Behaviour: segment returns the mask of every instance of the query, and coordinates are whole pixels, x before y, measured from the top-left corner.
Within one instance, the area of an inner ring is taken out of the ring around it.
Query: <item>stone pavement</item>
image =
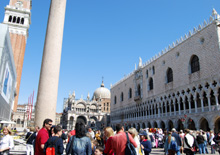
[[[163,148],[153,148],[151,153],[149,154],[152,155],[164,155],[164,153]],[[208,148],[209,154],[205,154],[208,155],[214,155],[212,154],[211,154],[211,150],[210,145]],[[220,154],[216,152],[215,155],[219,155]],[[184,155],[184,154],[185,153],[181,154]],[[197,154],[199,154],[198,152]]]

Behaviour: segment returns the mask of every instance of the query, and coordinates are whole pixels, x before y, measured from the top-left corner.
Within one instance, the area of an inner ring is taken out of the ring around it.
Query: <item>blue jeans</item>
[[[202,153],[205,154],[205,148],[204,143],[200,144],[199,145],[199,153],[202,154]]]
[[[207,145],[207,141],[204,141],[204,145],[205,149],[204,155],[205,153],[210,154],[208,152]]]
[[[175,153],[178,155],[180,155],[180,150],[181,146],[178,146],[178,151]]]

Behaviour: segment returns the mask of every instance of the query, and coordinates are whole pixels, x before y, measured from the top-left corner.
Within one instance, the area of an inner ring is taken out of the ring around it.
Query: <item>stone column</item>
[[[191,99],[189,97],[188,101],[189,107],[189,113],[191,113]]]
[[[158,106],[158,117],[160,117],[160,106]]]
[[[195,107],[195,113],[197,113],[197,97],[195,95],[194,99]]]
[[[174,100],[174,116],[176,116],[176,102]]]
[[[204,112],[204,106],[203,101],[203,97],[200,97],[201,103],[202,112]]]
[[[183,99],[183,103],[184,113],[185,115],[186,111],[185,99]]]
[[[211,104],[210,97],[212,96],[208,95],[207,94],[208,102],[209,111],[211,111]]]
[[[216,105],[217,107],[219,105],[218,100],[218,92],[215,92],[214,97],[215,95]]]
[[[181,111],[180,104],[180,97],[178,100],[178,105],[179,115],[181,115]]]
[[[49,118],[53,120],[53,123],[55,123],[56,108],[57,100],[58,87],[59,77],[60,65],[62,45],[63,35],[64,24],[66,5],[66,0],[51,0],[50,10],[49,15],[45,40],[44,49],[41,68],[40,78],[39,82],[37,100],[35,112],[35,125],[42,126],[44,119]]]
[[[167,116],[167,102],[165,102],[165,116]]]
[[[170,117],[172,112],[171,109],[172,104],[170,100],[169,105],[169,107]]]

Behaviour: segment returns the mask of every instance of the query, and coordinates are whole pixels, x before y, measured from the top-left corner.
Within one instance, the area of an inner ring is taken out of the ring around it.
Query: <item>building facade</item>
[[[100,129],[101,129],[105,126],[109,125],[110,121],[109,115],[110,113],[110,90],[109,90],[103,86],[105,85],[102,83],[100,88],[97,88],[94,93],[92,99],[90,99],[90,95],[88,93],[87,99],[75,99],[75,93],[74,91],[72,95],[69,95],[69,98],[65,100],[64,104],[64,108],[62,118],[62,127],[65,129],[71,130],[75,128],[75,124],[78,120],[83,122],[89,127]]]
[[[14,108],[13,110],[16,111],[17,107],[19,94],[20,84],[22,72],[24,57],[27,40],[28,35],[28,31],[31,21],[31,14],[32,0],[10,0],[10,4],[5,7],[5,15],[3,23],[9,26],[9,31],[11,40],[11,44],[14,57],[14,59],[17,75],[17,81],[16,92],[17,96],[15,97]]]
[[[11,117],[11,115],[14,103],[14,99],[16,95],[16,77],[17,77],[14,60],[11,44],[11,43],[8,26],[3,24],[0,24],[0,121],[10,121]]]
[[[142,60],[140,57],[138,68],[126,77],[111,87],[111,124],[113,128],[118,123],[124,124],[125,128],[136,127],[137,129],[149,127],[158,127],[169,130],[174,127],[179,130],[184,128],[209,130],[211,129],[216,131],[216,132],[220,130],[220,108],[219,104],[220,100],[220,31],[220,17],[214,9],[208,21],[205,20],[203,24],[195,28],[183,37],[182,37],[160,53],[144,64],[142,64]]]

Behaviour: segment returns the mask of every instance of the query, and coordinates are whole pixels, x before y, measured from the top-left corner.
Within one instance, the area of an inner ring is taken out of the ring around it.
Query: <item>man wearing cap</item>
[[[117,124],[116,127],[117,134],[112,137],[112,139],[111,143],[113,152],[117,155],[125,155],[125,150],[127,142],[127,137],[125,131],[124,133],[124,128],[121,124]],[[132,143],[136,149],[137,145],[136,143],[130,134],[128,132],[128,136],[131,144]]]
[[[180,149],[182,145],[182,141],[180,135],[179,137],[179,133],[178,135],[175,128],[173,128],[172,131],[172,136],[175,137],[176,142],[178,146],[178,151],[175,153],[178,155],[180,155]]]
[[[150,139],[149,141],[148,138],[147,133],[146,132],[142,130],[142,132],[141,130],[139,134],[141,142],[141,147],[143,150],[145,155],[149,155],[149,153],[150,153],[152,148],[151,143]]]

